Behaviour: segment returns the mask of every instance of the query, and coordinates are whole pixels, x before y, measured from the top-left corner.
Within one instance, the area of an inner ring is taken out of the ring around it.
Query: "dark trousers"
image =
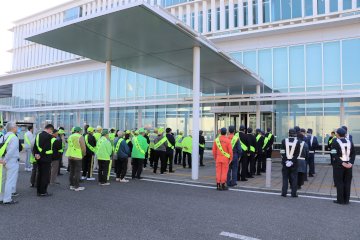
[[[303,185],[303,183],[304,173],[300,172],[298,172],[298,176],[297,185],[299,186]]]
[[[34,185],[36,182],[36,178],[38,165],[36,161],[34,164],[33,162],[32,175],[31,173],[30,183]]]
[[[256,170],[255,167],[255,158],[254,154],[250,154],[250,156],[248,156],[248,165],[250,166],[250,170],[248,176],[248,177],[252,177]]]
[[[176,164],[178,164],[176,163],[181,164],[182,158],[182,149],[180,148],[175,148],[175,158],[174,163]],[[179,162],[178,159],[178,155],[179,157]]]
[[[98,159],[99,170],[98,173],[99,183],[107,183],[107,177],[110,165],[110,161],[106,160],[102,160]]]
[[[144,167],[145,169],[147,164],[148,158],[148,150],[145,155],[145,158],[143,162]]]
[[[271,147],[267,150],[266,151],[266,158],[272,158],[272,148]]]
[[[132,178],[140,178],[142,172],[142,168],[144,160],[144,159],[137,158],[133,158],[132,176]]]
[[[204,149],[199,149],[200,161],[200,165],[203,165],[203,161]]]
[[[228,172],[227,177],[227,185],[232,186],[236,183],[237,179],[238,169],[239,162],[237,158],[230,163]]]
[[[333,163],[333,159],[332,154],[330,154],[330,158],[331,164]]]
[[[262,168],[263,156],[259,155],[258,154],[256,158],[255,162],[256,160],[255,166],[256,164],[256,167],[257,171],[256,169],[257,174],[260,174],[262,170]]]
[[[309,174],[313,174],[315,173],[314,158],[314,154],[309,154]]]
[[[169,164],[169,172],[170,172],[174,171],[172,170],[173,166],[173,153],[169,154],[166,154],[166,159],[168,160]]]
[[[83,164],[82,168],[83,172],[82,176],[86,177],[87,175],[87,178],[90,178],[90,173],[91,163],[93,155],[85,155],[83,159]]]
[[[37,161],[38,170],[37,179],[37,193],[39,194],[43,194],[47,193],[47,189],[50,177],[50,175],[51,163],[39,161]]]
[[[285,195],[287,194],[288,186],[289,179],[291,179],[291,196],[295,196],[297,191],[297,182],[298,172],[295,166],[287,167],[284,164],[282,169],[283,179],[283,183],[282,190],[282,194]]]
[[[120,159],[116,160],[117,164],[116,165],[116,178],[120,178],[123,179],[125,177],[127,169],[128,159],[126,158],[118,158]]]
[[[154,165],[153,166],[154,162],[155,154],[155,150],[154,149],[150,149],[150,166],[153,167]]]
[[[306,163],[304,176],[303,181],[303,182],[308,180],[307,176],[308,176],[307,172],[309,163],[309,158],[307,158],[305,159]]]
[[[262,153],[261,164],[262,164],[261,171],[264,172],[266,171],[266,165],[267,151],[265,150],[266,151]]]
[[[352,173],[352,168],[348,169],[342,166],[337,166],[335,167],[334,168],[334,180],[337,190],[337,200],[342,203],[348,203],[350,198],[351,187]]]
[[[77,188],[79,187],[79,183],[81,170],[82,164],[82,160],[79,160],[69,159],[69,168],[70,172],[69,176],[70,186],[75,186],[73,187]]]
[[[248,175],[248,157],[246,153],[244,154],[242,154],[240,162],[238,166],[237,180],[239,181],[241,179],[242,181],[245,180]]]
[[[60,158],[58,170],[58,174],[60,174],[60,169],[63,165],[63,153],[58,153],[60,154]]]
[[[186,165],[186,157],[187,155],[187,159],[189,167],[190,169],[192,166],[192,158],[191,154],[187,152],[183,152],[183,166],[185,169]]]
[[[154,167],[154,171],[152,172],[156,173],[159,159],[160,159],[161,163],[160,172],[163,173],[166,171],[167,164],[166,153],[163,151],[155,151]]]

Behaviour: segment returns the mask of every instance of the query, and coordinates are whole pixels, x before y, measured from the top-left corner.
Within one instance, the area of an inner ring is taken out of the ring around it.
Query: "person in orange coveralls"
[[[216,174],[217,186],[217,190],[228,190],[228,189],[225,185],[225,184],[227,180],[227,175],[229,167],[229,165],[231,162],[233,158],[233,152],[231,142],[231,140],[227,138],[226,134],[227,130],[226,128],[222,128],[221,131],[221,136],[217,138],[216,139],[213,144],[213,155],[216,165]],[[221,181],[222,185],[221,187],[220,183]]]

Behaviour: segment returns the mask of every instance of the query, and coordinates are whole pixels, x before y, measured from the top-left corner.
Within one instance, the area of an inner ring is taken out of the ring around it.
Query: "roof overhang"
[[[271,91],[270,87],[265,84],[264,80],[205,38],[159,6],[153,7],[146,3],[140,1],[114,8],[67,22],[26,36],[27,40],[101,62],[112,61],[112,65],[158,79],[184,87],[192,89],[193,67],[193,47],[201,47],[200,60],[200,74],[201,78],[200,91],[204,93],[223,93],[242,92],[255,89],[255,85],[260,84],[265,92]]]

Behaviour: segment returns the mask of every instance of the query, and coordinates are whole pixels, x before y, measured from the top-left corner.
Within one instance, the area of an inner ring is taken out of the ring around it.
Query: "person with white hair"
[[[3,139],[4,143],[0,150],[0,156],[4,158],[0,161],[2,174],[1,185],[0,199],[0,203],[5,204],[5,205],[18,203],[18,201],[12,200],[12,193],[13,189],[16,185],[19,167],[18,161],[19,157],[19,140],[16,135],[18,129],[15,122],[8,122],[6,125],[6,130],[7,132]]]
[[[119,182],[125,183],[129,182],[129,181],[125,179],[125,177],[127,169],[128,157],[131,153],[130,149],[124,138],[125,132],[121,131],[118,132],[118,137],[120,137],[116,140],[115,145],[114,154],[117,155],[116,174],[116,181]]]

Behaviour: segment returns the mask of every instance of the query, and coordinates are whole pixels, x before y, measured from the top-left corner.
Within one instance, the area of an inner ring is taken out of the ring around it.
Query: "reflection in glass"
[[[324,54],[323,52],[324,66],[324,85],[336,85],[341,83],[340,56],[340,44],[339,40],[334,42],[327,42],[323,43],[323,48]]]
[[[353,39],[349,40],[343,40],[342,43],[342,64],[343,84],[349,84],[360,83],[360,39]]]
[[[309,86],[317,86],[322,85],[322,54],[321,43],[317,43],[319,44],[312,44],[306,45],[306,85]]]
[[[302,45],[298,46],[293,46],[289,47],[289,73],[290,87],[296,87],[305,86],[305,78],[304,57],[304,47],[305,46]]]
[[[264,50],[259,50],[258,53],[258,69],[259,73],[258,73],[265,81],[265,83],[272,87],[272,53],[271,49],[266,49]]]
[[[273,51],[273,64],[274,84],[274,88],[277,88],[288,87],[288,68],[287,47],[282,47],[284,48],[274,48]]]

